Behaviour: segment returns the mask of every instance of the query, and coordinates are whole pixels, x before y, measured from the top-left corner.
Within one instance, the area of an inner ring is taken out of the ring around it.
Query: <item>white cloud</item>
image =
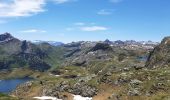
[[[89,23],[81,22],[78,22],[74,23],[74,25],[79,26],[91,25],[95,25],[96,23],[93,22]]]
[[[113,3],[118,3],[122,1],[123,0],[109,0]]]
[[[7,0],[7,2],[4,2],[0,1],[0,17],[19,17],[26,16],[30,16],[34,14],[38,14],[37,13],[45,11],[43,8],[43,7],[46,3],[45,0],[11,0],[9,1]]]
[[[77,1],[75,0],[0,0],[0,15],[1,19],[3,16],[3,18],[14,17],[32,16],[32,15],[46,11],[44,7],[47,3],[48,2],[56,2],[56,4],[60,4],[72,1]]]
[[[98,12],[96,13],[99,15],[111,15],[113,11],[112,9],[103,9]]]
[[[107,27],[99,26],[89,26],[87,27],[81,27],[80,29],[83,31],[104,31],[109,29]]]
[[[19,32],[21,33],[45,33],[47,31],[43,30],[33,29],[28,29],[30,30],[25,30]]]
[[[81,22],[77,22],[72,24],[75,25],[70,27],[65,28],[66,31],[70,31],[81,30],[85,30],[85,28],[89,28],[85,26],[89,25],[87,26],[98,27],[93,25],[97,24],[92,22],[90,23]]]

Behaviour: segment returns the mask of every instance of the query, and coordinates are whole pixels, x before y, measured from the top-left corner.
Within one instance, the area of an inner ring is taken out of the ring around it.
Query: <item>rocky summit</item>
[[[18,40],[12,36],[11,35],[10,33],[3,33],[5,34],[1,34],[0,37],[0,42],[2,43],[3,42],[7,42],[13,40]]]
[[[147,67],[152,68],[162,67],[166,67],[170,66],[170,37],[165,37],[159,45],[155,47],[155,48],[150,54],[148,60],[146,64]]]
[[[9,79],[13,78],[30,77],[34,79],[20,85],[8,95],[0,94],[0,98],[10,98],[16,100],[21,100],[19,99],[28,100],[32,100],[38,97],[46,97],[59,99],[66,100],[74,100],[74,97],[78,96],[84,98],[89,98],[93,100],[161,100],[168,100],[170,97],[170,76],[169,78],[170,72],[170,59],[169,55],[170,49],[170,37],[164,38],[160,44],[153,42],[149,41],[145,42],[137,42],[133,40],[123,41],[112,41],[108,40],[102,41],[82,41],[59,45],[55,46],[50,44],[47,42],[36,43],[24,40],[22,41],[14,37],[8,33],[0,35],[0,79]]]

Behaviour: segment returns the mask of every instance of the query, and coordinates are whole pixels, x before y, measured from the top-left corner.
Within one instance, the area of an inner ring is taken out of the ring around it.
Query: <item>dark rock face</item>
[[[112,49],[109,44],[103,43],[97,43],[91,50],[91,51],[104,50],[112,50]]]
[[[113,44],[113,42],[107,39],[104,41],[104,43],[112,45],[110,44]]]
[[[48,48],[52,47],[53,46],[46,47],[42,44],[45,47],[41,47],[38,45],[36,45],[26,41],[21,41],[15,38],[8,33],[5,33],[0,35],[0,69],[6,69],[22,67],[28,67],[34,70],[44,71],[49,69],[52,66],[49,63],[44,60],[44,59],[49,58],[49,52]]]
[[[109,43],[105,43],[109,41],[101,42],[92,42],[88,41],[84,42],[85,41],[79,41],[81,42],[72,43],[64,45],[64,47],[66,50],[65,55],[64,53],[65,60],[62,66],[68,66],[72,65],[77,66],[88,67],[88,66],[91,62],[98,61],[110,60],[112,57],[112,53],[114,53],[114,51],[110,45]]]
[[[0,69],[8,69],[10,64],[14,62],[8,61],[0,61]]]
[[[23,52],[24,52],[28,49],[28,45],[26,40],[25,39],[22,43],[21,47],[22,51]]]
[[[155,48],[150,54],[147,61],[146,66],[150,68],[164,67],[169,66],[170,66],[170,37],[165,37],[160,44],[161,45],[159,45],[156,47]]]
[[[76,49],[72,51],[65,55],[65,57],[70,57],[77,52],[81,51],[81,49],[77,48]]]
[[[14,39],[14,37],[12,37],[10,33],[5,33],[1,35],[0,36],[0,42],[4,42],[7,41]]]

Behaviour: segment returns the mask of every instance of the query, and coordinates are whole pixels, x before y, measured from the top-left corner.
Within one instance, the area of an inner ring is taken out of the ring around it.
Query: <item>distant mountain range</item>
[[[149,49],[153,49],[157,44],[158,46],[159,42],[147,41],[142,41],[128,40],[125,41],[117,40],[118,41],[114,41],[112,45],[120,46],[127,49],[135,49],[133,50],[137,49],[142,48]]]
[[[24,67],[30,68],[36,70],[42,71],[50,69],[52,67],[57,67],[59,62],[60,62],[60,59],[62,59],[60,55],[62,55],[62,50],[59,50],[62,48],[58,48],[55,46],[53,46],[47,43],[41,42],[43,43],[34,44],[26,40],[22,41],[14,37],[9,33],[5,33],[0,35],[0,69],[8,69],[21,67],[25,68]]]
[[[35,44],[48,43],[54,46],[59,46],[64,45],[64,43],[55,41],[44,41],[40,40],[36,40],[34,41],[30,41]]]
[[[160,44],[158,43],[160,42],[146,41],[141,41],[129,40],[123,41],[119,40],[115,41],[111,41],[107,39],[106,40],[102,42],[112,45],[121,45],[119,46],[124,45],[124,46],[127,45],[139,45],[152,46]],[[63,42],[53,41],[46,41],[40,40],[36,40],[34,41],[30,41],[35,44],[48,43],[51,45],[56,46],[60,46],[65,44]],[[68,43],[69,44],[83,42],[92,42],[90,41],[80,41],[76,42]],[[102,41],[97,41],[100,42]],[[92,43],[94,43],[93,41]]]
[[[105,93],[110,94],[101,100],[112,100],[116,99],[125,100],[123,99],[133,97],[136,99],[127,99],[130,100],[137,100],[143,96],[142,100],[147,97],[152,99],[147,100],[154,100],[152,96],[159,95],[159,93],[164,93],[163,97],[170,94],[170,83],[169,85],[170,76],[170,37],[165,37],[161,43],[149,41],[136,41],[132,40],[122,41],[121,40],[115,41],[111,41],[107,39],[104,41],[81,41],[64,44],[60,42],[40,41],[33,42],[25,41],[27,40],[22,41],[14,37],[10,33],[0,34],[0,70],[4,71],[12,71],[16,69],[31,69],[35,75],[32,76],[39,80],[30,82],[32,83],[27,83],[20,86],[12,93],[17,97],[28,98],[33,93],[37,95],[45,95],[59,98],[65,100],[68,96],[62,93],[70,93],[76,95],[80,95],[84,97],[92,97],[94,98],[102,93],[102,98]],[[13,76],[15,76],[15,73],[11,72]],[[5,73],[5,75],[3,76],[9,75]],[[114,92],[117,95],[113,95]],[[162,100],[162,97],[159,99]]]
[[[111,59],[110,55],[116,55],[122,52],[122,53],[126,52],[130,50],[145,50],[143,51],[152,50],[155,46],[159,43],[157,43],[150,41],[144,42],[146,41],[138,42],[137,42],[133,40],[127,41],[120,41],[122,40],[115,41],[111,41],[109,40],[92,42],[90,41],[82,41],[65,44],[61,42],[49,41],[45,41],[37,40],[32,42],[26,41],[27,40],[22,41],[14,37],[9,33],[5,33],[0,35],[0,69],[13,68],[21,66],[24,67],[29,67],[32,69],[43,71],[52,68],[63,65],[67,65],[71,64],[78,65],[88,64],[89,63],[86,63],[91,61],[96,60],[96,57],[102,58],[102,60],[107,59]],[[96,54],[93,59],[90,55],[95,54],[96,52]],[[98,51],[102,50],[102,52]]]

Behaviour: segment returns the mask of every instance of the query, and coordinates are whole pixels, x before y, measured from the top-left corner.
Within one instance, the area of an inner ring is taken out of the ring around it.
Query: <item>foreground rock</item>
[[[61,83],[54,88],[50,89],[45,89],[43,90],[43,94],[46,95],[52,96],[60,98],[65,98],[59,94],[62,92],[68,92],[76,95],[80,95],[84,97],[92,97],[97,94],[97,89],[88,85],[85,83],[76,83],[76,84],[72,86],[65,82],[63,82]]]
[[[160,44],[161,45],[159,45],[151,52],[147,61],[146,66],[150,68],[154,68],[163,67],[170,66],[170,37],[165,37]]]

